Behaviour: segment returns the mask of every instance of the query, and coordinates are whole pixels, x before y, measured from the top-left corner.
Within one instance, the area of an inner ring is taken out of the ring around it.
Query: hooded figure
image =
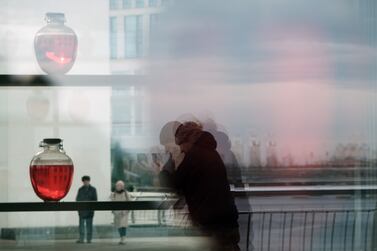
[[[238,212],[227,180],[226,168],[220,156],[216,150],[217,144],[213,136],[208,132],[202,131],[200,126],[196,126],[192,124],[194,122],[187,122],[178,127],[176,134],[176,142],[185,154],[183,160],[173,173],[169,172],[165,170],[161,171],[160,176],[164,176],[180,195],[184,196],[186,201],[192,222],[206,234],[212,237],[214,246],[213,249],[218,251],[223,250],[239,250]]]

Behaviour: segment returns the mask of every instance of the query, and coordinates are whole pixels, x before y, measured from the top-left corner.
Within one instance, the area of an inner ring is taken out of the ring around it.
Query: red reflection
[[[66,64],[70,62],[71,62],[72,59],[67,57],[64,57],[64,54],[60,55],[61,56],[56,56],[54,52],[52,52],[48,51],[47,53],[46,51],[46,57],[60,64]]]
[[[40,66],[45,72],[50,73],[65,73],[69,71],[72,67],[76,57],[77,45],[77,39],[75,35],[69,34],[54,35],[52,34],[38,34],[35,39],[35,50],[37,59]]]
[[[45,201],[58,201],[65,197],[69,190],[72,182],[73,170],[73,165],[31,165],[30,168],[30,175],[33,188],[35,192],[39,197]]]

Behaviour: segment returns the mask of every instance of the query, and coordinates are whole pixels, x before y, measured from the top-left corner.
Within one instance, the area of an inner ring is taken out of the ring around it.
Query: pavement
[[[125,245],[118,245],[118,239],[95,239],[89,244],[79,244],[75,243],[75,240],[59,240],[53,241],[49,240],[43,241],[40,240],[36,241],[32,240],[28,241],[20,241],[0,240],[0,250],[3,251],[15,251],[13,250],[22,251],[26,250],[47,251],[69,251],[73,250],[84,251],[99,251],[116,250],[139,251],[143,251],[145,250],[152,251],[204,251],[208,250],[206,243],[206,239],[202,237],[149,237],[147,238],[128,238]]]

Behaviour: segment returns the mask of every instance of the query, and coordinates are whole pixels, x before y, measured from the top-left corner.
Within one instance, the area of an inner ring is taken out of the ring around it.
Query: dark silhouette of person
[[[229,183],[238,186],[242,185],[242,173],[241,168],[236,158],[236,157],[231,148],[231,141],[226,133],[220,130],[217,124],[213,118],[207,117],[209,118],[204,118],[201,122],[205,131],[211,133],[214,137],[217,143],[217,147],[216,149],[223,161],[227,170],[227,174]]]
[[[238,212],[228,183],[225,165],[216,149],[217,145],[216,141],[212,134],[202,130],[200,126],[193,122],[185,122],[178,127],[175,134],[176,143],[185,154],[181,163],[177,166],[173,172],[163,169],[160,174],[161,177],[175,188],[178,194],[184,197],[187,204],[191,220],[203,233],[211,237],[213,250],[220,251],[228,251],[239,250],[238,243],[240,239],[238,221]]]
[[[218,144],[217,149],[220,155],[223,160],[227,170],[228,181],[236,187],[243,187],[242,173],[241,168],[234,154],[231,149],[231,142],[227,134],[220,131],[214,132],[214,136]],[[236,198],[236,204],[239,210],[251,212],[252,208],[249,202],[249,198],[246,192],[238,192]],[[254,234],[253,230],[253,226],[252,217],[250,223],[247,222],[247,218],[241,217],[239,220],[240,229],[245,229],[250,228],[249,235],[249,250],[255,250],[252,242]],[[241,244],[243,247],[246,242],[247,238],[241,240]]]
[[[231,184],[238,185],[242,184],[242,173],[239,165],[235,155],[231,149],[231,142],[227,134],[223,132],[219,131],[217,131],[213,133],[218,145],[217,150],[219,153],[227,169],[227,171],[228,179]]]
[[[87,243],[91,243],[92,237],[94,211],[90,210],[82,210],[84,211],[79,211],[79,240],[77,240],[77,243],[84,243],[85,231],[86,228],[86,237]],[[83,185],[79,189],[76,197],[76,201],[97,201],[97,194],[96,189],[92,186],[90,184],[90,177],[88,176],[83,176],[82,179]]]

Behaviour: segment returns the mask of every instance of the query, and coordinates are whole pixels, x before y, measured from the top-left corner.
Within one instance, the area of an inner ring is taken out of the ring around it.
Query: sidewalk
[[[166,251],[206,251],[205,238],[201,237],[150,237],[146,238],[129,238],[126,245],[118,245],[118,239],[96,239],[90,244],[76,244],[75,240],[39,241],[41,240],[33,241],[18,241],[0,240],[0,251],[11,251],[15,250],[19,251],[30,250],[47,251],[51,250],[56,251],[69,251],[73,250],[86,251],[99,251],[116,250],[139,251],[159,251],[157,250]]]

